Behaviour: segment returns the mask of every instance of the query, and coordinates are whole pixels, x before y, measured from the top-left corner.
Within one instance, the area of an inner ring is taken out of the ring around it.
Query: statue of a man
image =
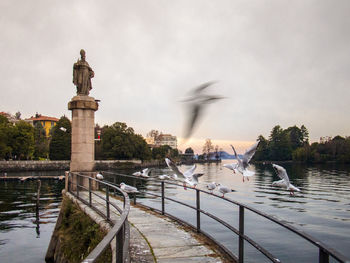
[[[73,68],[73,82],[77,88],[77,95],[89,95],[89,91],[92,89],[91,80],[94,76],[94,72],[85,59],[86,55],[85,56],[85,52],[83,49],[80,51],[81,59],[74,63]]]

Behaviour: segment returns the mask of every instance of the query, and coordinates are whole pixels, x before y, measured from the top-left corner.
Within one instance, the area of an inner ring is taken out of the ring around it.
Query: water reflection
[[[21,182],[18,180],[4,181],[0,181],[0,244],[1,262],[24,262],[23,258],[27,262],[44,262],[45,253],[59,212],[59,206],[62,197],[61,193],[65,182],[51,179],[42,179],[40,187],[40,197],[37,204],[38,179]],[[17,174],[8,173],[9,176],[38,176],[38,173],[31,172],[29,173],[15,173]],[[63,172],[41,172],[40,175],[50,175],[57,176],[57,173]]]

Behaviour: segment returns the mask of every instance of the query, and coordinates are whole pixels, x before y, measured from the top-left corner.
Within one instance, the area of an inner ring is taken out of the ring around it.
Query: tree
[[[66,117],[62,116],[57,123],[52,129],[52,136],[49,148],[49,156],[51,160],[70,160],[71,158],[71,124],[70,120]],[[61,127],[65,129],[60,129]]]
[[[21,113],[19,111],[15,113],[15,116],[16,120],[20,120],[21,119],[20,116],[21,118]]]
[[[148,132],[146,136],[154,139],[154,141],[156,141],[161,133],[162,132],[160,132],[157,130],[150,130],[152,131]]]
[[[205,144],[203,146],[203,154],[205,154],[207,158],[208,160],[210,156],[210,153],[214,148],[212,143],[210,139],[206,139]]]
[[[0,159],[9,159],[12,151],[12,149],[9,143],[10,143],[10,131],[11,127],[9,122],[7,118],[1,115],[0,116]]]
[[[107,159],[127,159],[138,158],[142,160],[150,159],[151,153],[149,148],[146,142],[141,135],[135,134],[133,128],[129,127],[124,123],[117,122],[110,126],[103,126],[101,134],[101,140],[102,156]]]
[[[12,151],[12,156],[16,159],[32,159],[34,151],[34,129],[32,125],[23,121],[18,121],[15,126],[12,126],[10,130],[11,134],[10,138]]]
[[[34,139],[35,143],[34,154],[35,159],[46,158],[48,158],[49,152],[49,141],[46,135],[45,129],[43,127],[40,122],[37,122],[34,127]]]
[[[263,135],[259,135],[258,139],[259,143],[255,153],[253,157],[253,160],[257,161],[261,161],[268,160],[269,158],[269,141],[262,136]]]

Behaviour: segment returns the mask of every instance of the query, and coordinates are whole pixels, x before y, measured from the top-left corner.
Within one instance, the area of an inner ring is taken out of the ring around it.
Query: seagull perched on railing
[[[214,182],[210,183],[207,184],[207,188],[212,194],[213,192],[213,191],[217,186],[218,185]]]
[[[243,175],[243,183],[245,178],[247,178],[249,181],[249,177],[254,175],[255,174],[254,172],[247,169],[249,165],[249,163],[251,159],[255,153],[259,143],[259,141],[258,141],[246,151],[241,159],[237,154],[234,147],[231,145],[232,148],[234,152],[236,158],[238,162],[235,169]]]
[[[216,95],[208,95],[203,93],[204,90],[216,82],[211,81],[213,82],[207,82],[197,87],[191,92],[190,97],[182,101],[188,103],[188,111],[189,111],[187,124],[184,138],[187,139],[190,137],[203,112],[205,105],[224,98],[224,97]]]
[[[175,179],[179,179],[183,181],[184,188],[186,189],[186,183],[190,185],[191,186],[196,187],[198,184],[198,178],[204,174],[202,173],[194,173],[195,168],[196,170],[196,165],[194,165],[189,169],[186,172],[182,173],[175,164],[174,162],[167,158],[165,158],[165,160],[168,166],[171,170],[175,172],[174,177]]]
[[[101,173],[97,173],[96,178],[99,180],[103,180],[104,178],[102,174]]]
[[[272,186],[277,186],[283,188],[284,188],[290,191],[290,195],[294,196],[294,191],[300,192],[299,191],[301,190],[290,183],[288,175],[285,169],[281,166],[274,164],[272,164],[273,167],[277,173],[278,177],[282,179],[281,180],[272,182]]]
[[[217,184],[219,192],[223,193],[222,194],[222,196],[223,198],[225,194],[230,192],[234,192],[235,190],[229,188],[223,185],[219,184]]]
[[[159,175],[159,179],[163,180],[167,179],[170,179],[170,176],[166,174],[161,174],[163,175]]]
[[[133,173],[132,175],[137,176],[145,177],[146,178],[150,177],[149,174],[151,170],[150,168],[146,168],[141,171],[143,172],[138,171]]]
[[[121,184],[120,182],[120,188],[124,191],[128,193],[137,193],[139,192],[136,187],[131,186],[126,184],[122,182]]]

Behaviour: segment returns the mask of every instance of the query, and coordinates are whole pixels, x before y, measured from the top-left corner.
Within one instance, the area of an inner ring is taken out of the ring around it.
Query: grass
[[[106,234],[98,225],[78,208],[76,206],[68,197],[64,197],[61,208],[63,213],[62,223],[58,229],[58,233],[61,246],[61,250],[63,253],[63,257],[69,262],[81,262],[97,245],[104,237]],[[97,262],[112,262],[112,254],[109,246],[108,249],[98,258]]]

